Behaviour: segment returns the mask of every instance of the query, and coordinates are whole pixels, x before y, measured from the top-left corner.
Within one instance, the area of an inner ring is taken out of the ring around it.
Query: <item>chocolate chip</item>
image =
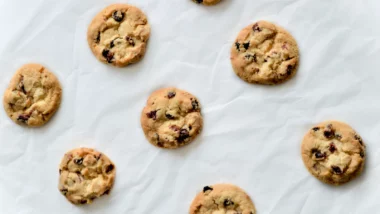
[[[333,173],[338,175],[342,174],[342,170],[337,166],[331,166],[331,167],[333,171]]]
[[[178,142],[182,143],[183,142],[188,138],[190,137],[188,130],[185,129],[181,129],[179,135],[178,140],[177,138]]]
[[[362,139],[359,135],[355,134],[355,136],[354,136],[356,140],[358,140],[361,145],[363,145],[363,143]]]
[[[168,95],[167,95],[169,99],[173,98],[174,96],[175,98],[176,92],[168,92]]]
[[[78,165],[82,165],[83,161],[83,158],[79,158],[81,159],[74,159],[74,163]]]
[[[314,148],[310,151],[315,155],[315,157],[318,159],[323,159],[327,156],[319,150],[320,149]]]
[[[192,126],[190,124],[189,126],[189,130],[192,130]]]
[[[135,43],[132,37],[128,36],[126,36],[126,39],[128,43],[134,47],[135,45]]]
[[[199,108],[199,104],[197,100],[195,99],[193,100],[192,101],[192,106],[193,110],[197,110]]]
[[[113,48],[115,46],[114,41],[113,39],[110,44],[110,48]]]
[[[256,54],[251,55],[253,54],[248,54],[244,56],[246,57],[245,58],[248,60],[250,60],[252,58],[254,62],[257,62],[257,59]]]
[[[327,156],[325,154],[319,151],[315,153],[315,157],[318,159],[323,159]]]
[[[163,147],[163,143],[161,142],[157,142],[157,146],[159,147]]]
[[[196,1],[198,4],[203,3],[203,0],[196,0]]]
[[[207,186],[206,185],[203,189],[204,194],[205,192],[211,190],[212,192],[213,188],[208,186]]]
[[[267,59],[264,59],[264,62],[267,62]]]
[[[113,19],[118,22],[121,22],[122,21],[124,17],[124,13],[120,11],[114,11],[114,13],[112,15]]]
[[[66,195],[68,193],[68,189],[61,189],[60,192],[64,195]]]
[[[292,65],[288,65],[286,70],[286,74],[288,75],[292,75],[291,74],[293,70],[293,66]]]
[[[20,114],[22,115],[18,115],[20,116],[16,119],[19,121],[25,123],[29,120],[30,116],[31,115]]]
[[[59,170],[59,174],[61,174],[62,170],[60,168]]]
[[[101,195],[108,195],[110,193],[110,189],[108,189]]]
[[[312,128],[313,131],[317,131],[321,128],[317,127]]]
[[[240,44],[241,43],[237,42],[235,44],[237,50],[240,51]]]
[[[360,151],[360,155],[363,159],[365,155],[364,151]]]
[[[329,139],[334,137],[335,135],[335,133],[333,129],[332,130],[332,126],[333,125],[329,124],[324,131],[324,136]]]
[[[156,114],[158,110],[154,110],[148,113],[146,113],[147,117],[152,119],[155,120],[157,119],[157,115]]]
[[[96,157],[95,157],[97,161],[101,158],[102,154],[100,154]]]
[[[250,42],[246,42],[248,43],[243,43],[243,46],[247,51],[250,45]]]
[[[235,203],[229,199],[225,199],[223,203],[223,204],[225,207],[228,206],[232,205]]]
[[[262,31],[258,25],[258,23],[255,23],[252,28],[254,30],[252,31],[261,32]]]
[[[115,165],[111,164],[107,166],[106,169],[106,173],[107,173],[111,172],[114,168],[114,166]]]
[[[82,199],[81,201],[80,199],[80,204],[86,204],[87,202],[87,200],[86,199]]]
[[[334,143],[330,143],[329,147],[329,151],[332,153],[334,153],[337,149]]]
[[[175,117],[170,114],[167,113],[166,116],[166,118],[170,119],[174,119]]]
[[[107,49],[104,49],[102,52],[103,57],[106,58],[106,59],[108,63],[112,63],[112,61],[114,58],[114,54]]]
[[[100,42],[100,33],[99,31],[95,42],[98,43]]]

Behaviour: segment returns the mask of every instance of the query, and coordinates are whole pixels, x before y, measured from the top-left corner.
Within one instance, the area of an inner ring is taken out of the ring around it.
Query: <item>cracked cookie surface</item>
[[[244,190],[234,185],[228,184],[217,184],[212,186],[205,186],[202,191],[197,195],[191,204],[189,214],[256,214],[255,207],[250,197],[246,194]]]
[[[281,27],[266,21],[259,21],[244,28],[238,35],[231,49],[231,61],[233,69],[240,78],[249,83],[272,85],[284,82],[294,76],[298,68],[299,58],[299,52],[297,44],[294,38],[285,30]]]
[[[65,154],[61,162],[59,169],[60,178],[59,179],[59,190],[69,201],[75,204],[89,204],[95,199],[110,192],[114,182],[116,171],[114,163],[104,154],[93,149],[87,148],[80,148],[69,151]]]
[[[199,4],[208,5],[206,6],[214,5],[220,2],[222,0],[191,0],[194,2]]]
[[[113,4],[102,10],[99,14],[95,16],[88,29],[87,37],[88,43],[94,55],[101,61],[105,63],[120,67],[126,66],[132,63],[138,62],[144,55],[146,51],[147,42],[150,36],[150,26],[144,13],[139,9],[131,5],[125,4]]]
[[[328,184],[339,185],[348,182],[362,172],[365,162],[366,151],[365,150],[365,145],[359,134],[348,125],[344,123],[336,121],[326,121],[312,128],[305,136],[302,143],[301,150],[303,161],[306,167],[311,174],[320,180]]]
[[[13,77],[4,95],[3,102],[4,109],[9,117],[16,123],[33,127],[36,126],[41,126],[49,121],[59,107],[61,102],[62,90],[59,82],[55,75],[43,66],[38,64],[26,64],[17,71]]]
[[[152,93],[148,99],[146,105],[141,114],[141,125],[145,135],[150,143],[158,147],[172,149],[184,146],[188,144],[195,139],[196,136],[201,132],[203,124],[203,119],[201,113],[201,106],[197,98],[188,92],[175,88],[163,88]]]

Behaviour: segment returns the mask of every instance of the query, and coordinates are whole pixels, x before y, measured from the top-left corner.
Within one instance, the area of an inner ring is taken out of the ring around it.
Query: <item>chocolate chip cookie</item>
[[[48,122],[60,106],[62,93],[62,89],[58,80],[53,73],[43,66],[38,64],[26,64],[19,69],[12,78],[10,83],[4,94],[3,103],[4,108],[8,116],[16,123],[33,127],[42,125]]]
[[[336,121],[326,121],[312,128],[305,136],[302,143],[301,150],[303,161],[306,167],[310,173],[320,180],[328,184],[339,185],[349,181],[361,173],[364,166],[366,153],[365,149],[365,145],[359,134],[348,125],[344,123]]]
[[[214,5],[220,2],[222,0],[192,0],[192,1],[197,3],[199,4],[208,5],[206,6]]]
[[[150,35],[150,26],[144,13],[139,9],[133,6],[126,4],[113,4],[102,10],[99,14],[95,16],[88,29],[87,39],[90,47],[95,56],[101,61],[115,66],[122,67],[129,65],[129,64],[138,62],[144,55],[146,51],[147,42]]]
[[[104,154],[93,149],[87,148],[80,148],[69,151],[65,154],[61,162],[59,169],[60,178],[59,181],[59,190],[69,201],[75,204],[89,204],[95,199],[110,192],[114,182],[116,171],[114,163]]]
[[[240,188],[234,185],[228,184],[218,184],[211,186],[205,186],[202,191],[196,196],[191,205],[189,213],[192,214],[254,214],[256,213],[254,204],[248,195]]]
[[[151,94],[141,115],[141,122],[142,128],[146,136],[150,143],[158,147],[172,149],[183,146],[191,142],[200,132],[203,125],[203,121],[201,113],[201,106],[197,98],[188,92],[175,88],[164,88],[156,91]]]
[[[284,82],[294,76],[297,70],[299,61],[299,52],[297,44],[294,38],[285,30],[281,27],[266,21],[259,21],[244,28],[238,35],[231,49],[231,61],[234,71],[240,78],[249,83],[263,84],[272,85]]]

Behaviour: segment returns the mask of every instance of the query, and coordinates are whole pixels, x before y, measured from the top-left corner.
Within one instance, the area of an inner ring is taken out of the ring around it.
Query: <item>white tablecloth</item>
[[[104,7],[117,1],[107,0],[0,0],[0,66],[0,95],[2,95],[15,71],[24,63],[33,62],[42,63],[57,75],[63,85],[63,103],[54,118],[45,127],[32,129],[17,126],[0,109],[0,214],[77,214],[81,213],[104,214],[186,214],[193,197],[206,185],[222,182],[233,183],[245,189],[253,199],[259,214],[294,214],[379,213],[380,180],[380,131],[380,42],[380,0],[226,0],[214,7],[199,6],[188,0],[120,0],[138,6],[147,14],[152,30],[147,52],[141,63],[121,69],[102,64],[92,55],[86,40],[87,27],[94,16]],[[230,48],[239,31],[248,24],[261,19],[272,21],[289,30],[297,40],[301,50],[301,65],[295,78],[280,86],[270,87],[247,84],[234,75],[229,58]],[[303,164],[300,153],[300,145],[304,134],[314,124],[327,119],[335,119],[349,123],[361,134],[367,145],[368,157],[364,174],[345,186],[335,187],[323,184],[309,174]],[[192,144],[181,149],[170,151],[155,148],[147,142],[140,127],[140,113],[150,93],[164,86],[174,86],[189,91],[198,97],[203,107],[205,126],[201,135]],[[79,146],[93,147],[107,154],[117,165],[117,178],[112,193],[87,206],[73,206],[58,191],[58,165],[65,152]]]

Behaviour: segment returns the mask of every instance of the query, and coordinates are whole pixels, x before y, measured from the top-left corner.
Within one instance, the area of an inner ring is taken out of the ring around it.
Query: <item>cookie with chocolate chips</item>
[[[61,85],[55,75],[42,65],[36,64],[26,64],[17,71],[13,77],[4,95],[3,102],[4,109],[9,117],[16,123],[32,127],[40,126],[48,122],[60,106],[62,93]]]
[[[132,63],[136,63],[144,56],[148,40],[150,36],[150,26],[144,13],[139,9],[133,6],[126,4],[113,4],[102,10],[99,14],[95,16],[88,29],[87,37],[88,43],[94,55],[101,61],[105,63],[120,67],[126,66]]]
[[[303,161],[306,167],[311,174],[320,180],[328,184],[339,185],[347,182],[359,175],[362,171],[365,163],[366,149],[363,141],[359,134],[348,125],[344,123],[336,121],[326,121],[310,129],[303,139],[301,150]]]
[[[158,147],[170,149],[181,147],[193,141],[197,135],[201,132],[203,124],[203,119],[201,113],[201,106],[197,98],[188,92],[175,88],[164,88],[156,91],[151,94],[141,115],[141,125],[146,137],[150,143]]]
[[[294,38],[283,28],[267,21],[259,21],[248,26],[241,30],[233,44],[231,50],[231,57],[230,57],[233,69],[238,77],[249,83],[272,85],[284,82],[295,75],[299,64],[299,52],[297,44]]]
[[[196,3],[205,5],[207,6],[214,5],[220,2],[222,0],[191,0]]]
[[[59,190],[68,200],[74,204],[90,204],[95,199],[105,194],[109,194],[113,185],[115,179],[116,169],[114,163],[104,154],[93,149],[87,148],[80,148],[69,151],[65,154],[61,162],[59,169]]]
[[[255,214],[256,212],[255,207],[251,199],[244,190],[234,185],[228,184],[218,184],[211,186],[205,186],[202,191],[197,195],[191,204],[189,214],[212,214],[216,213],[225,214]]]

